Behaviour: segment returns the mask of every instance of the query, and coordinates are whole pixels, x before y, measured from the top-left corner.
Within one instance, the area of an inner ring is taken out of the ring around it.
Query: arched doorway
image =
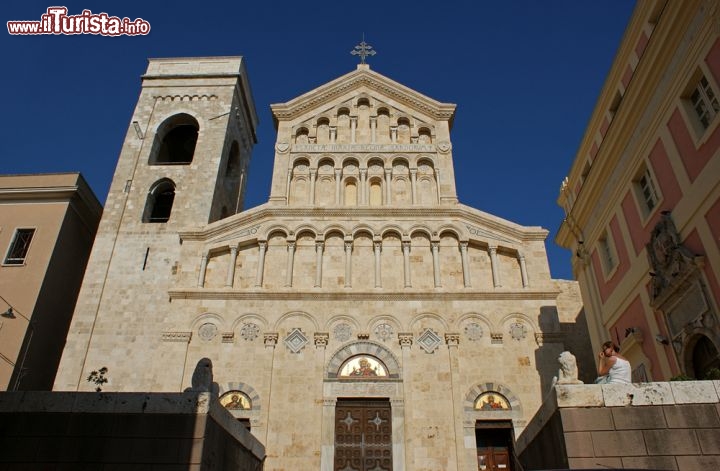
[[[695,378],[699,380],[705,379],[711,369],[720,369],[720,353],[710,338],[704,335],[700,335],[692,350],[692,366]]]

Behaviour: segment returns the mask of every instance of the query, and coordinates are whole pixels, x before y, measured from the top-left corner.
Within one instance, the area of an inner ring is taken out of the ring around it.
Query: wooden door
[[[513,446],[512,423],[509,421],[478,421],[476,425],[477,461],[479,471],[513,471]]]
[[[335,427],[335,448],[334,471],[392,471],[392,435],[391,412],[389,400],[369,400],[339,399],[336,406]]]
[[[477,449],[478,459],[478,469],[481,471],[494,471],[498,470],[507,471],[511,470],[509,454],[507,447],[485,447]]]

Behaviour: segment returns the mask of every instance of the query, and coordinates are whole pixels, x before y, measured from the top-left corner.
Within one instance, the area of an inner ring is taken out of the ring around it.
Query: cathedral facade
[[[292,100],[271,106],[277,130],[272,181],[268,203],[242,211],[247,171],[258,122],[243,62],[239,57],[151,59],[116,170],[55,384],[55,390],[91,390],[88,372],[108,367],[106,391],[181,391],[190,385],[194,366],[202,357],[211,359],[221,403],[267,447],[266,470],[466,470],[513,466],[513,440],[536,412],[557,373],[557,356],[569,346],[582,307],[576,283],[551,279],[545,248],[546,229],[522,226],[458,203],[450,131],[456,105],[436,101],[371,70],[367,64]]]

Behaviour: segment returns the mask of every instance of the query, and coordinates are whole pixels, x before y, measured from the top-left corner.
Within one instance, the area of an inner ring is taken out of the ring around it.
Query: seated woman
[[[598,373],[598,377],[595,381],[596,384],[624,383],[631,383],[631,369],[629,361],[619,354],[619,347],[611,341],[607,341],[602,346],[602,350],[599,354]]]

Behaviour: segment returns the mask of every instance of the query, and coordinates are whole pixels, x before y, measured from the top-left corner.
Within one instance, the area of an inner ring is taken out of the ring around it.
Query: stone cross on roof
[[[368,56],[373,56],[377,53],[372,47],[364,41],[364,34],[363,39],[360,44],[355,46],[354,49],[350,53],[353,55],[359,55],[361,59],[361,64],[365,64],[365,58]]]

